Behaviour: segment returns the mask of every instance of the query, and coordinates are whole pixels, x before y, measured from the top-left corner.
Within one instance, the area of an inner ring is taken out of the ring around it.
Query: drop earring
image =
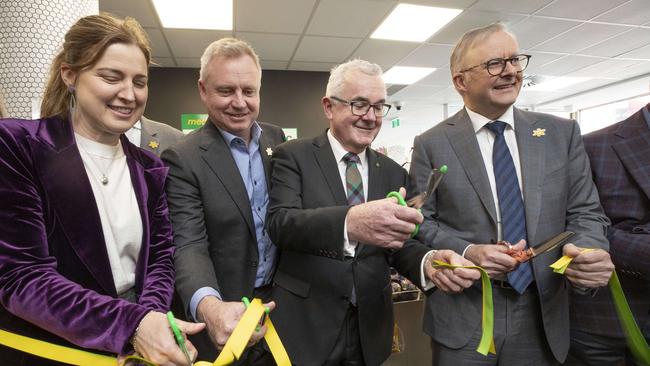
[[[68,86],[68,91],[70,92],[69,107],[70,112],[72,112],[74,109],[76,105],[75,92],[75,88],[72,86]]]

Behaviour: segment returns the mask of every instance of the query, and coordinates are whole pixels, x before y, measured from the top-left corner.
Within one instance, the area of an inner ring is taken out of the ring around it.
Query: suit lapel
[[[520,160],[524,203],[525,209],[527,234],[530,245],[536,245],[531,241],[535,240],[535,236],[541,211],[542,190],[541,185],[544,180],[545,152],[545,140],[543,136],[536,137],[532,135],[537,121],[532,119],[530,115],[515,108],[514,115],[515,131]]]
[[[271,167],[271,163],[270,163],[273,152],[274,143],[268,135],[262,129],[262,133],[260,137],[260,144],[259,148],[264,168],[267,185],[267,187],[270,187],[271,177],[270,178]]]
[[[157,132],[153,132],[149,130],[146,123],[144,118],[142,118],[141,123],[141,136],[140,147],[154,153],[159,154],[159,142],[157,136]],[[153,144],[156,147],[152,147]]]
[[[150,213],[156,212],[158,200],[150,200],[149,197],[159,197],[164,187],[168,167],[144,168],[149,165],[138,161],[138,157],[144,158],[135,151],[135,146],[129,143],[127,138],[123,135],[121,140],[125,153],[134,191],[138,204],[143,227],[143,231],[142,242],[136,269],[136,280],[135,287],[139,293],[142,289],[148,263],[149,253],[149,249],[151,222]]]
[[[626,169],[647,196],[650,198],[650,131],[641,110],[632,117],[636,117],[632,123],[624,123],[615,134],[615,140],[612,145],[612,147],[623,164]]]
[[[314,153],[316,161],[323,175],[333,197],[336,205],[348,205],[346,194],[343,189],[343,183],[341,180],[338,168],[338,163],[335,158],[328,140],[326,134],[315,137],[314,142],[315,148]]]
[[[202,151],[201,157],[206,163],[221,182],[232,200],[238,207],[253,237],[255,237],[255,233],[249,197],[240,173],[235,162],[231,152],[223,137],[219,131],[209,119],[201,130],[202,138],[200,147]]]
[[[39,139],[30,142],[41,181],[58,220],[71,246],[86,268],[106,294],[113,296],[117,296],[105,242],[101,229],[101,223],[95,198],[78,149],[74,139],[73,131],[70,122],[55,119],[51,119],[43,123],[38,135]],[[77,177],[74,179],[67,179],[67,177]]]
[[[491,189],[484,162],[477,142],[476,135],[467,112],[464,109],[446,122],[449,128],[446,129],[446,135],[468,178],[475,191],[476,191],[482,204],[488,212],[492,220],[496,224],[496,211]]]

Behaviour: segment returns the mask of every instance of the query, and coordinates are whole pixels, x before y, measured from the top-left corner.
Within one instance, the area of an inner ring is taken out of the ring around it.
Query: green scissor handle
[[[391,198],[392,197],[397,199],[399,205],[407,207],[407,204],[403,197],[397,192],[396,191],[392,191],[387,194],[387,198]],[[410,237],[413,238],[418,234],[420,226],[420,224],[416,224],[414,231],[412,232]]]
[[[192,365],[192,361],[186,346],[185,339],[181,331],[176,322],[174,317],[173,312],[169,311],[166,315],[167,315],[167,319],[174,335],[176,342],[183,353],[188,363],[188,365]]]

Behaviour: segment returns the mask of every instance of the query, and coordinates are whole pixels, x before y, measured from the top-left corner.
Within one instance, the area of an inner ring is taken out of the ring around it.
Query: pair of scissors
[[[256,326],[256,331],[258,331],[260,330],[260,326],[263,325],[267,318],[269,313],[270,313],[270,309],[268,307],[264,307],[265,310],[263,315],[257,327]],[[248,298],[243,296],[242,301],[245,305],[246,308],[248,308],[250,304],[250,302]]]
[[[564,244],[568,242],[576,233],[570,231],[566,231],[559,234],[553,237],[547,241],[539,245],[522,250],[511,250],[507,252],[507,253],[520,262],[525,262],[530,260],[540,255],[548,252],[559,246]],[[500,242],[502,244],[510,246],[510,243]]]
[[[400,205],[420,209],[426,201],[438,187],[444,175],[448,170],[447,165],[442,165],[441,167],[432,169],[427,180],[426,190],[406,201],[404,199],[398,192],[394,191],[388,193],[387,198],[395,197]],[[419,231],[420,224],[416,224],[415,230],[411,233],[411,238],[415,237]]]
[[[188,366],[192,366],[193,364],[186,345],[185,339],[182,333],[175,320],[173,313],[170,310],[167,314],[167,318],[175,338],[176,342],[185,356]]]

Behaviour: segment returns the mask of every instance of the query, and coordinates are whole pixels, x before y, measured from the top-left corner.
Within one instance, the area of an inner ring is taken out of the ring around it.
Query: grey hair
[[[450,61],[450,67],[452,74],[461,70],[463,66],[462,64],[465,57],[470,48],[474,46],[477,43],[485,40],[489,36],[498,32],[506,32],[514,38],[517,39],[508,29],[504,23],[496,22],[483,27],[473,29],[465,33],[457,43],[451,54]]]
[[[332,96],[339,95],[343,89],[346,76],[349,72],[358,71],[370,76],[380,76],[384,73],[379,65],[360,59],[353,59],[336,66],[331,70],[326,89],[326,96]]]
[[[205,81],[207,76],[207,67],[213,58],[219,57],[230,58],[235,58],[247,55],[253,59],[259,71],[261,71],[261,67],[258,55],[255,52],[250,44],[245,41],[236,38],[226,37],[213,42],[206,48],[200,60],[201,61],[200,74],[200,80]]]

